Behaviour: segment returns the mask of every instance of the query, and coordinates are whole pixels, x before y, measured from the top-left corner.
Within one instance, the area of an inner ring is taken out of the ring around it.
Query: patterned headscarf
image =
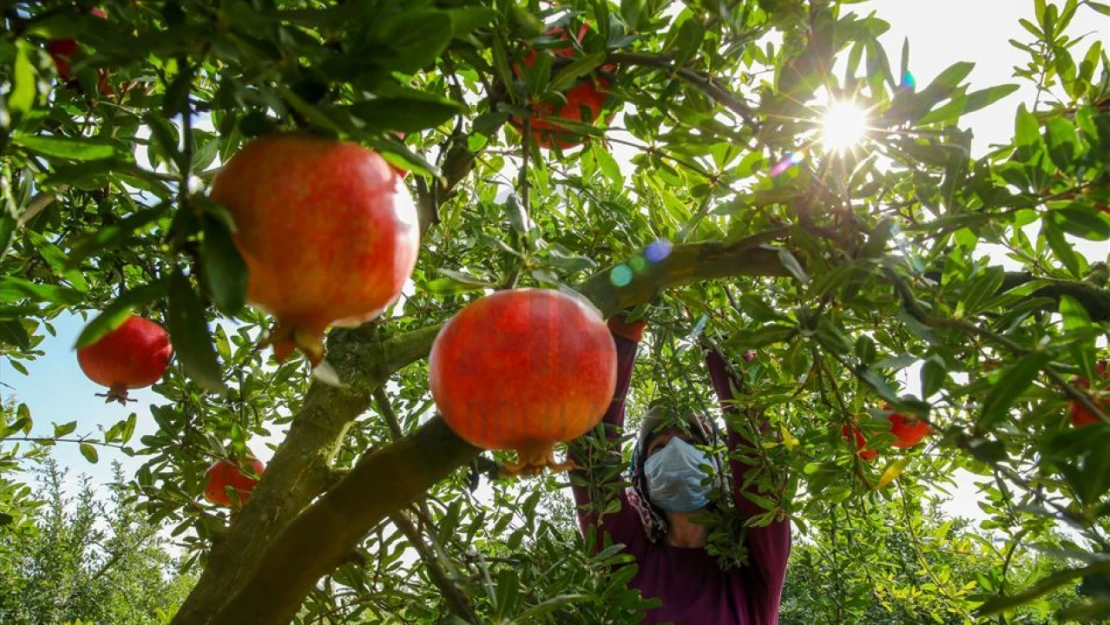
[[[657,405],[649,410],[641,422],[639,435],[633,450],[630,463],[631,485],[626,491],[626,498],[639,517],[649,540],[653,544],[661,542],[669,531],[669,527],[664,511],[650,501],[647,479],[644,470],[648,446],[658,428],[669,423],[674,423],[675,419],[668,419],[664,408]],[[689,431],[700,445],[715,446],[719,440],[719,428],[712,420],[700,415],[691,414],[682,418]],[[724,485],[725,476],[719,459],[714,455],[714,461],[717,465],[716,478],[719,488]]]

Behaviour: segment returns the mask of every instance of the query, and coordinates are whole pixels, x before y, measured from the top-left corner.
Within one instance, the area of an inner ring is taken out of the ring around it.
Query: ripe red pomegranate
[[[869,462],[878,456],[878,452],[873,449],[865,448],[867,443],[860,429],[854,425],[849,429],[849,425],[845,425],[840,429],[844,438],[850,441],[854,439],[859,457]]]
[[[487,449],[516,450],[520,461],[504,466],[505,474],[538,474],[545,466],[557,470],[569,469],[571,464],[554,462],[553,444],[582,436],[598,423],[612,400],[616,379],[616,353],[613,339],[598,311],[570,296],[553,290],[521,289],[495,293],[467,305],[442,328],[433,345],[429,360],[429,386],[437,407],[452,430],[469,443]]]
[[[1107,361],[1101,359],[1096,366],[1096,373],[1103,382],[1102,389],[1088,390],[1088,396],[1102,412],[1106,413],[1110,412],[1110,372]],[[1071,421],[1074,427],[1082,427],[1099,423],[1099,419],[1090,411],[1079,402],[1072,399],[1069,403]],[[1091,389],[1091,383],[1087,378],[1079,377],[1072,381],[1075,386],[1085,389]]]
[[[60,39],[47,42],[47,50],[55,64],[59,75],[65,82],[71,82],[77,78],[72,72],[70,60],[79,50],[78,42],[73,39]],[[97,68],[98,89],[102,94],[109,95],[113,93],[112,88],[108,81],[107,72],[102,68]],[[92,8],[89,13],[102,19],[108,19],[106,12],[99,8]]]
[[[232,507],[245,504],[249,500],[250,494],[258,483],[257,477],[263,473],[265,465],[250,454],[246,460],[237,464],[229,459],[221,459],[212,464],[205,472],[205,479],[204,496],[210,502],[216,505]]]
[[[895,412],[893,407],[889,405],[884,405],[883,410],[890,413],[889,419],[891,426],[890,431],[897,438],[891,445],[898,448],[911,448],[921,442],[931,431],[929,424],[921,420]]]
[[[591,124],[599,118],[607,97],[604,91],[610,83],[602,77],[585,77],[564,93],[565,100],[532,102],[533,114],[530,121],[530,133],[533,141],[542,148],[550,149],[553,143],[564,149],[579,146],[585,138],[559,123],[560,119]],[[553,36],[558,35],[565,45],[547,51],[558,57],[569,59],[574,57],[575,49],[564,28],[555,28],[545,34]],[[581,42],[590,30],[587,24],[582,24],[576,39]],[[533,50],[525,60],[525,65],[530,67],[534,64],[537,52]],[[510,122],[519,129],[523,129],[523,120],[514,117]],[[604,66],[608,72],[614,66]]]
[[[301,134],[282,134],[256,139],[231,158],[215,180],[210,197],[228,208],[236,223],[235,240],[249,270],[248,301],[276,316],[277,324],[268,339],[279,363],[298,347],[315,367],[324,357],[323,334],[327,326],[355,326],[374,318],[396,299],[415,266],[419,243],[417,216],[410,193],[383,157],[358,145]]]
[[[99,396],[105,396],[107,402],[117,401],[124,405],[128,400],[128,390],[147,387],[158,381],[167,370],[173,351],[167,332],[158,324],[140,317],[132,315],[119,326],[92,344],[77,351],[78,363],[85,375],[94,382],[109,388],[108,393]]]

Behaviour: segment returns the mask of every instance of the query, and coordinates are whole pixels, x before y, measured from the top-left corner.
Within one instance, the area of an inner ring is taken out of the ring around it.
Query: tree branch
[[[469,462],[481,451],[456,437],[437,416],[406,439],[365,456],[348,475],[285,528],[260,558],[251,558],[253,573],[208,625],[288,623],[318,579],[333,569],[367,532],[388,515],[408,505],[451,472]],[[761,245],[783,234],[777,229],[730,244],[708,243],[675,246],[668,257],[639,274],[625,287],[616,287],[610,282],[608,269],[584,282],[580,292],[594,302],[605,316],[652,298],[658,291],[697,281],[737,275],[787,276],[775,251]],[[381,384],[395,370],[427,354],[440,326],[432,326],[396,338],[390,356],[379,360],[374,374],[361,382]],[[254,522],[261,522],[260,512],[292,508],[305,494],[299,491],[292,502],[289,490],[269,490],[259,493],[277,462],[273,462],[243,511],[244,515],[257,500],[261,504],[254,509]],[[335,447],[347,422],[368,405],[365,391],[356,406],[340,405],[340,414],[316,414],[311,419],[332,424],[346,416],[341,431],[329,430],[328,450]],[[291,432],[280,450],[302,446],[292,439],[312,436],[307,432]],[[361,359],[341,360],[332,364],[342,374]],[[281,497],[262,505],[262,497]],[[283,473],[295,469],[282,466]],[[230,538],[225,544],[237,544]]]

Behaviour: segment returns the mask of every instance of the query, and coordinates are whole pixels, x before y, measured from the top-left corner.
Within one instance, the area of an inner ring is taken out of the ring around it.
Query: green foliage
[[[0,43],[0,357],[23,374],[61,314],[83,314],[91,320],[76,343],[89,344],[133,310],[168,327],[177,354],[150,410],[155,432],[134,441],[135,413],[99,430],[84,421],[56,424],[53,436],[32,436],[32,410],[15,405],[0,424],[0,525],[49,547],[58,585],[83,577],[91,560],[79,528],[96,506],[82,498],[77,517],[47,507],[59,536],[37,530],[33,497],[10,476],[55,444],[76,444],[90,463],[110,449],[144,458],[121,498],[136,497],[149,524],[169,522],[188,571],[206,570],[178,624],[203,623],[245,580],[281,530],[358,462],[434,417],[424,362],[431,329],[489,289],[537,286],[570,289],[589,286],[651,320],[629,400],[631,420],[658,401],[677,411],[714,412],[695,345],[703,338],[735,361],[754,348],[745,403],[768,414],[771,426],[747,461],[766,510],[749,524],[789,516],[800,536],[785,601],[784,623],[828,613],[830,622],[969,622],[997,614],[1005,622],[1095,621],[1110,610],[1106,571],[1110,550],[1110,421],[1072,430],[1068,404],[1087,397],[1076,377],[1095,378],[1110,327],[1107,259],[1077,251],[1077,240],[1105,246],[1110,230],[1110,70],[1102,42],[1069,36],[1069,26],[1108,13],[1105,3],[1034,0],[1017,47],[1029,55],[1014,77],[1036,92],[1035,101],[1015,104],[1013,83],[970,90],[972,58],[916,86],[908,42],[896,64],[878,41],[889,25],[857,1],[745,0],[736,3],[579,0],[567,3],[272,0],[102,2],[106,21],[85,12],[95,3],[6,1]],[[244,304],[248,274],[233,241],[234,220],[206,194],[220,168],[247,140],[274,131],[308,132],[363,143],[408,170],[424,233],[412,285],[382,319],[357,330],[331,332],[329,347],[342,390],[313,379],[302,359],[276,365],[258,345],[271,320]],[[592,558],[576,531],[561,476],[516,484],[492,480],[488,453],[376,527],[301,605],[300,622],[633,622],[645,604],[624,586],[632,570],[611,547]],[[203,471],[216,458],[239,457],[263,439],[277,441],[275,460],[248,506],[235,516],[202,502]],[[606,109],[597,124],[566,123],[584,147],[544,150],[521,128],[583,79],[606,85]],[[978,483],[988,520],[977,530],[937,518],[929,502],[968,474]],[[869,131],[852,150],[826,150],[819,129],[829,102],[849,99],[869,114]],[[934,434],[914,450],[892,449],[881,404],[929,421]],[[984,150],[962,118],[980,109],[1015,120],[1012,140]],[[60,77],[45,45],[62,37],[79,41],[69,83]],[[616,477],[623,465],[614,450],[587,440],[592,476]],[[574,32],[591,27],[569,58],[546,54],[551,26]],[[869,464],[840,433],[855,422],[880,455]],[[710,542],[718,558],[741,560],[728,539],[739,519],[730,518]],[[652,260],[644,250],[661,239],[678,244],[667,261]],[[74,603],[62,618],[101,619],[94,603]],[[367,500],[388,498],[400,480],[367,486]],[[145,575],[170,562],[145,552]],[[176,604],[179,580],[157,608]]]
[[[80,480],[75,494],[66,495],[64,484],[67,474],[47,459],[40,471],[35,506],[22,524],[0,528],[0,620],[15,625],[92,622],[155,625],[166,623],[195,580],[177,574],[177,564],[167,552],[169,543],[159,535],[160,527],[150,522],[123,487],[113,486],[108,501],[99,500],[96,487],[86,478]],[[124,479],[117,466],[116,479]]]

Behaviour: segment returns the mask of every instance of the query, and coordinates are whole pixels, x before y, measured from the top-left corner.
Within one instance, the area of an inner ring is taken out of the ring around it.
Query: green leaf
[[[947,371],[943,360],[939,357],[934,355],[925,361],[921,371],[922,399],[926,399],[931,396],[937,393],[942,387],[947,378]]]
[[[77,421],[72,421],[64,424],[54,424],[54,438],[61,438],[75,431],[77,427]]]
[[[224,388],[219,364],[205,316],[204,308],[189,281],[182,273],[178,272],[171,276],[169,284],[169,300],[168,329],[174,349],[187,374],[205,389],[211,392],[222,392]]]
[[[89,462],[93,464],[97,463],[99,459],[97,449],[92,445],[88,443],[79,443],[79,450],[82,456]]]
[[[434,62],[450,43],[453,37],[453,28],[451,16],[447,12],[436,10],[414,10],[410,9],[396,14],[384,22],[381,40],[388,43],[391,54],[378,60],[392,69],[407,73],[413,73]]]
[[[955,98],[949,103],[935,109],[920,118],[917,123],[922,125],[951,120],[956,118],[984,108],[1004,98],[1017,91],[1020,86],[1015,84],[1006,84],[992,87]]]
[[[29,135],[17,134],[11,138],[14,143],[42,156],[84,161],[113,158],[121,155],[115,142],[102,139],[90,138],[73,138],[44,135]]]
[[[171,203],[162,203],[150,208],[146,208],[124,218],[116,223],[108,225],[101,225],[91,232],[80,238],[74,245],[66,264],[66,268],[76,268],[85,260],[96,253],[106,251],[130,242],[134,240],[134,232],[168,215],[172,207]]]
[[[1015,158],[1020,162],[1029,162],[1033,154],[1040,143],[1039,125],[1035,116],[1027,110],[1023,102],[1018,109],[1015,121],[1015,136],[1014,140],[1016,149]]]
[[[1030,603],[1060,587],[1070,583],[1075,579],[1089,575],[1110,573],[1110,561],[1094,564],[1090,566],[1078,569],[1069,569],[1052,573],[1025,590],[1011,595],[993,598],[987,601],[977,609],[976,614],[980,616],[987,616]]]
[[[354,116],[362,120],[371,128],[404,132],[413,132],[436,127],[464,112],[464,107],[452,101],[439,99],[426,99],[386,97],[359,102],[346,108]]]
[[[471,290],[477,290],[491,288],[497,288],[496,284],[484,281],[465,273],[443,268],[436,270],[446,278],[431,281],[427,284],[427,288],[434,292],[443,294]]]
[[[556,91],[563,91],[575,83],[579,78],[588,74],[601,65],[605,60],[608,53],[602,51],[585,54],[560,70],[551,80],[550,89]]]
[[[1045,127],[1045,141],[1049,151],[1049,155],[1053,163],[1062,171],[1070,171],[1078,150],[1078,138],[1075,128],[1072,123],[1062,117],[1055,116],[1050,118]]]
[[[1010,408],[1032,383],[1038,374],[1051,359],[1050,355],[1044,352],[1034,352],[1025,356],[1015,364],[1006,369],[987,395],[983,402],[981,413],[978,422],[981,428],[990,428],[1006,417]]]
[[[103,309],[99,315],[86,325],[78,337],[74,349],[80,349],[93,344],[106,334],[119,326],[130,316],[134,308],[149,302],[165,298],[169,290],[169,281],[164,279],[140,286],[124,293]]]
[[[226,224],[221,220],[207,213],[202,216],[203,242],[201,248],[201,256],[204,282],[213,301],[222,312],[230,316],[237,314],[245,305],[248,279],[248,271],[243,259]]]
[[[903,456],[888,466],[884,471],[873,489],[880,490],[898,478],[904,471],[912,461],[913,456]]]
[[[808,284],[810,279],[796,257],[786,248],[778,248],[777,251],[778,260],[794,277],[804,284]]]
[[[671,45],[664,49],[665,53],[670,48],[674,50],[674,66],[683,67],[688,61],[696,56],[705,36],[705,28],[700,21],[691,17],[681,22]]]
[[[493,33],[492,38],[492,44],[491,48],[494,68],[501,83],[509,87],[514,84],[513,72],[511,70],[508,57],[503,39],[503,33],[499,30]],[[516,89],[509,88],[509,94],[516,102]]]
[[[0,320],[0,344],[7,344],[16,346],[19,350],[26,350],[31,348],[30,337],[26,329],[18,319],[7,319],[5,320]],[[10,361],[13,365],[15,361]]]
[[[1110,16],[1110,5],[1089,0],[1088,0],[1087,5],[1098,12],[1104,15]]]
[[[1073,247],[1066,239],[1060,227],[1051,215],[1046,215],[1042,222],[1041,234],[1054,254],[1065,266],[1073,276],[1079,277],[1081,270],[1080,260]]]
[[[1075,236],[1094,241],[1103,241],[1110,238],[1110,222],[1105,219],[1102,214],[1078,208],[1066,208],[1052,211],[1051,216],[1054,222],[1064,231]]]
[[[80,292],[72,288],[50,285],[36,284],[21,278],[12,277],[0,278],[0,302],[14,302],[25,298],[29,298],[34,301],[41,301],[72,306],[82,302],[84,298]]]
[[[31,111],[37,94],[36,79],[36,72],[28,56],[32,51],[31,45],[22,39],[16,39],[16,58],[13,66],[12,83],[12,90],[8,98],[7,105],[10,110],[22,117]]]
[[[624,178],[616,159],[601,145],[601,142],[594,142],[591,147],[591,152],[603,174],[612,182],[617,185],[622,185]]]
[[[585,603],[591,601],[591,596],[580,594],[564,594],[543,601],[521,612],[511,623],[516,624],[523,625],[540,622],[539,617],[549,614],[567,606],[577,603]]]

